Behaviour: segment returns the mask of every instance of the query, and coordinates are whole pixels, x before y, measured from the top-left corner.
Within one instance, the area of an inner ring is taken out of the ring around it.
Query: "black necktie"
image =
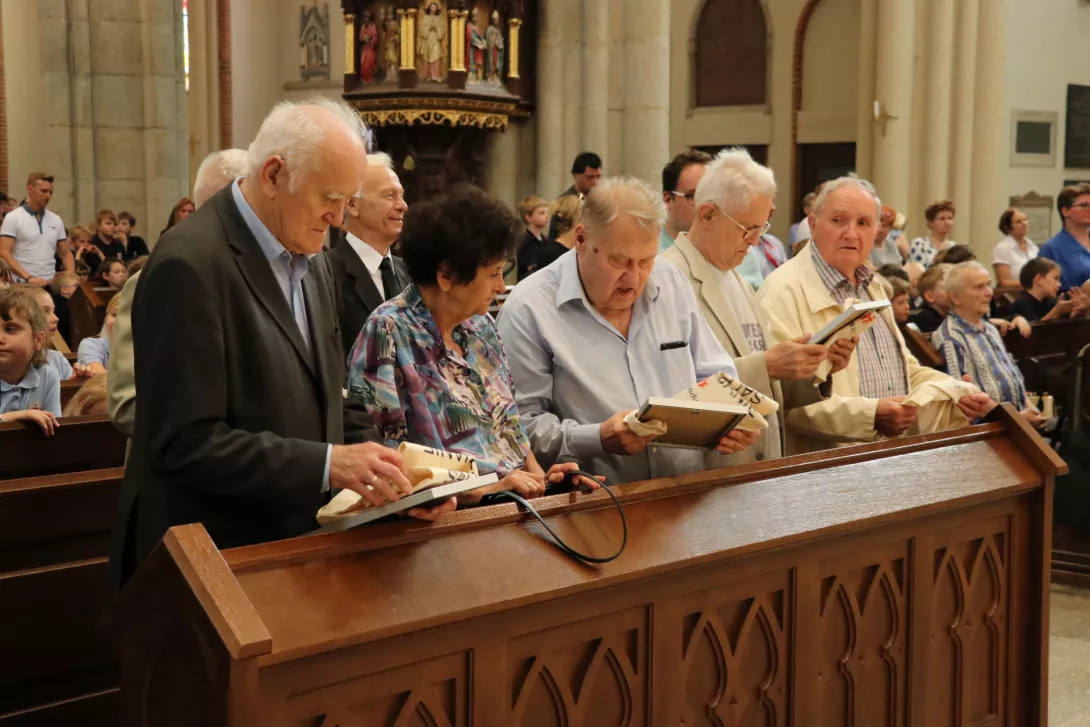
[[[393,297],[401,293],[394,271],[391,258],[388,256],[382,259],[379,267],[382,283],[384,290],[384,300],[389,300]]]

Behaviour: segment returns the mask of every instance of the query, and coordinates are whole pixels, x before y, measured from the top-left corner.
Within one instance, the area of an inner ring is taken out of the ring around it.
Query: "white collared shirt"
[[[389,297],[385,291],[379,267],[383,260],[391,256],[388,250],[385,256],[381,254],[368,244],[353,234],[348,232],[345,239],[366,267],[380,295],[384,300]]]

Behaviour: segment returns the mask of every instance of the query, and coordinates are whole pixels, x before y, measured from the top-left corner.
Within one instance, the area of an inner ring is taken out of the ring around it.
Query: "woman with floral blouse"
[[[495,296],[506,289],[502,274],[506,260],[515,253],[521,239],[522,224],[505,205],[477,187],[465,186],[412,206],[406,214],[399,247],[413,283],[402,293],[375,310],[366,322],[349,356],[348,395],[358,397],[370,412],[385,440],[392,446],[405,441],[474,457],[482,474],[494,472],[502,479],[495,485],[462,495],[462,503],[473,503],[489,491],[511,490],[528,497],[542,494],[547,483],[560,482],[577,463],[559,464],[544,472],[532,454],[515,400],[513,386],[500,339],[488,310]]]

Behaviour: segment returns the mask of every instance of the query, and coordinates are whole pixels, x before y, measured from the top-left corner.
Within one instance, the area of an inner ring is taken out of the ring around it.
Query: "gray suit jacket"
[[[808,381],[782,381],[769,379],[763,352],[752,351],[723,293],[716,270],[682,233],[671,247],[659,256],[675,265],[683,272],[693,288],[700,309],[715,336],[732,357],[743,382],[775,400],[781,406],[778,415],[781,447],[776,447],[767,435],[763,435],[753,446],[733,455],[714,454],[709,464],[718,467],[746,464],[760,460],[780,458],[786,450],[785,411],[820,401],[828,396]],[[761,325],[767,342],[774,342],[767,319],[761,314],[750,285],[743,280],[742,287]]]
[[[122,488],[110,568],[114,585],[122,584],[170,526],[201,521],[220,549],[297,536],[316,528],[315,514],[328,498],[322,487],[328,444],[377,439],[377,431],[363,411],[346,418],[342,390],[345,362],[337,321],[333,272],[324,255],[313,257],[303,283],[311,340],[305,342],[271,267],[240,214],[228,186],[159,240],[142,274],[132,307],[135,378],[139,396],[130,455]]]

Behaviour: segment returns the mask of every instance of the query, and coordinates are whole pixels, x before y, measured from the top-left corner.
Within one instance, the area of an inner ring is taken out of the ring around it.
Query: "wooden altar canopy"
[[[173,528],[122,594],[122,706],[125,725],[261,725],[267,727],[356,727],[384,725],[800,725],[1044,725],[1046,716],[1049,550],[1053,477],[1064,465],[1008,406],[989,423],[960,430],[619,487],[630,525],[629,546],[620,559],[597,569],[578,565],[559,553],[512,505],[457,513],[434,525],[399,522],[218,553],[200,525]],[[601,494],[555,496],[540,508],[571,544],[607,553],[619,535],[618,515]]]

